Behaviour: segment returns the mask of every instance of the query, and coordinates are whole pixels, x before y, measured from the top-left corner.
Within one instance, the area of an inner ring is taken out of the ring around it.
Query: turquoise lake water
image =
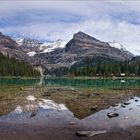
[[[124,80],[116,79],[118,80],[106,79],[74,79],[62,78],[58,78],[40,79],[28,79],[12,78],[0,78],[0,86],[8,85],[12,85],[31,86],[35,86],[40,85],[47,86],[58,87],[62,86],[63,87],[80,88],[101,88],[118,89],[127,89],[140,88],[140,79],[131,79]]]

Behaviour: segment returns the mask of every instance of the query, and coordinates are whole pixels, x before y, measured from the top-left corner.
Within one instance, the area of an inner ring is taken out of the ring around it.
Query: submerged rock
[[[97,93],[93,93],[89,94],[91,96],[89,97],[99,96],[101,94]]]
[[[76,122],[70,122],[70,125],[76,125],[78,123]]]
[[[126,107],[123,103],[121,106],[121,107],[125,108]]]
[[[118,104],[112,104],[111,107],[118,107]]]
[[[124,105],[129,105],[131,103],[129,102],[124,102]]]
[[[49,91],[45,91],[43,96],[51,96],[51,93]]]
[[[98,108],[98,106],[96,105],[91,107],[91,111],[96,111]]]
[[[80,131],[76,132],[76,135],[82,137],[92,137],[92,136],[106,133],[108,132],[106,130],[102,130],[100,131]]]
[[[36,115],[38,110],[35,110],[31,113],[30,118],[37,116]]]
[[[114,112],[109,112],[111,113],[107,113],[107,115],[110,119],[111,118],[119,116],[119,114]]]
[[[138,102],[137,98],[136,100],[135,98],[135,102]]]

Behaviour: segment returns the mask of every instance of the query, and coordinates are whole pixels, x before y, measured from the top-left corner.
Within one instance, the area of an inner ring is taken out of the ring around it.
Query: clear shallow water
[[[117,106],[108,108],[109,109],[102,110],[81,120],[80,123],[80,125],[85,127],[87,129],[96,130],[101,129],[110,130],[115,128],[120,129],[124,129],[135,126],[140,126],[140,98],[138,97],[134,97],[134,98],[128,101],[127,103],[130,103],[127,105],[123,105],[123,103],[119,103]],[[119,116],[111,118],[110,118],[106,115],[109,113],[115,113],[119,114]]]
[[[123,80],[117,79],[119,80],[103,79],[70,79],[61,78],[51,79],[29,79],[11,78],[0,78],[0,85],[13,85],[30,86],[34,86],[39,85],[59,87],[60,86],[66,87],[81,88],[102,88],[119,89],[137,88],[139,88],[140,86],[140,79],[135,80],[131,79],[127,80]]]
[[[41,124],[42,122],[42,125],[46,124],[47,122],[52,125],[59,127],[60,120],[61,122],[61,126],[63,123],[63,125],[67,123],[67,124],[71,121],[77,120],[74,116],[72,112],[63,104],[58,104],[52,100],[45,99],[39,98],[34,97],[36,96],[28,96],[23,98],[23,102],[25,102],[21,104],[23,105],[16,105],[15,109],[13,110],[9,113],[5,115],[1,116],[0,117],[0,123],[3,122],[21,123],[21,124],[25,123],[36,124]],[[34,115],[31,114],[34,112]],[[58,123],[57,124],[57,125],[54,124]],[[59,122],[58,120],[59,118]],[[49,119],[49,123],[48,121]]]
[[[135,97],[126,102],[122,103],[118,103],[115,107],[111,107],[97,112],[96,113],[82,119],[81,120],[74,117],[74,115],[64,104],[63,107],[59,104],[58,104],[51,100],[41,99],[34,98],[34,100],[30,100],[29,101],[27,97],[23,100],[27,100],[27,102],[21,106],[12,111],[8,114],[0,117],[0,123],[7,122],[7,123],[22,124],[28,123],[29,124],[38,124],[56,128],[59,128],[69,126],[70,122],[77,122],[77,124],[76,125],[84,130],[105,130],[109,131],[113,129],[126,129],[130,127],[136,126],[140,126],[140,99],[139,97]],[[116,113],[120,114],[116,117],[110,118],[106,115],[109,113]],[[32,117],[31,118],[31,113],[35,111],[36,109],[36,114]],[[126,106],[125,103],[129,103]]]
[[[11,78],[0,78],[0,85],[14,85],[29,86],[33,86],[40,85],[57,87],[61,86],[65,87],[78,88],[99,88],[116,89],[127,89],[140,88],[140,79],[133,79],[123,80],[117,79],[119,80],[103,79],[73,79],[61,78],[39,79],[29,79]]]
[[[99,131],[104,130],[107,132],[104,134],[99,134],[98,136],[92,137],[96,140],[103,140],[106,138],[105,140],[116,140],[131,140],[135,138],[131,135],[136,131],[132,131],[128,129],[136,126],[140,126],[140,97],[135,97],[125,103],[129,103],[123,107],[124,103],[118,103],[115,107],[111,107],[97,112],[96,113],[82,119],[82,120],[75,118],[74,114],[66,107],[49,100],[37,98],[37,97],[31,95],[24,97],[25,102],[17,110],[17,107],[9,113],[5,115],[0,117],[0,132],[1,140],[7,140],[11,139],[14,140],[16,139],[21,140],[25,140],[29,139],[34,140],[39,140],[37,139],[44,140],[48,139],[57,140],[66,140],[66,136],[68,140],[80,140],[83,138],[75,136],[77,131]],[[119,116],[112,118],[108,118],[107,114],[110,112],[119,113]],[[34,111],[36,109],[36,114],[31,117],[31,115]],[[140,133],[136,134],[139,140],[139,134]],[[71,125],[73,121],[76,124]],[[42,104],[39,103],[42,102]],[[123,134],[122,132],[123,129]]]

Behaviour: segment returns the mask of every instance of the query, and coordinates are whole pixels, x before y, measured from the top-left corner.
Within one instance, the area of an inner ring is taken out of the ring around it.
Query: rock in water
[[[36,115],[38,110],[35,110],[31,113],[30,118],[37,116]]]
[[[99,131],[80,131],[76,132],[76,135],[82,137],[91,137],[95,135],[104,134],[102,133],[107,133],[107,131],[106,130],[103,130]]]
[[[129,102],[124,102],[124,105],[129,105],[131,103]]]
[[[110,112],[111,113],[107,113],[107,115],[110,119],[111,118],[119,116],[119,114],[118,113]]]
[[[96,105],[91,107],[91,111],[96,111],[98,108],[98,106]]]
[[[78,123],[76,122],[70,122],[70,125],[76,125]]]
[[[125,108],[126,107],[123,103],[121,106],[121,107]]]

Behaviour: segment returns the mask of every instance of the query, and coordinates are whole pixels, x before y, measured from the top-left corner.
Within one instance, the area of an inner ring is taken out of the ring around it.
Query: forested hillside
[[[39,72],[33,69],[32,66],[24,62],[19,61],[13,58],[11,58],[7,57],[0,53],[0,76],[38,76],[39,74]]]
[[[46,70],[45,73],[46,74],[48,74],[58,76],[64,76],[62,75],[69,76],[107,76],[119,76],[123,73],[125,73],[126,76],[140,76],[140,57],[135,57],[131,60],[125,61],[117,61],[108,57],[95,57],[89,58],[91,57],[86,57],[85,59],[81,60],[81,61],[76,63],[72,66],[69,68],[63,67],[55,69]]]
[[[75,76],[112,76],[110,75],[120,76],[122,72],[126,74],[126,76],[140,76],[140,59],[138,58],[133,58],[132,60],[128,61],[121,62],[114,60],[113,60],[109,58],[105,58],[99,57],[94,59],[94,60],[87,57],[85,60],[83,60],[81,64],[76,64],[71,67],[69,71],[69,74]]]

